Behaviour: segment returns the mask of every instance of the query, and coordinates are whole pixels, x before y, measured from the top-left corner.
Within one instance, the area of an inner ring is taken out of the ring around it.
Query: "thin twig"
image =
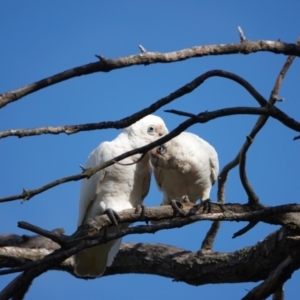
[[[35,233],[43,236],[50,239],[55,242],[61,246],[63,246],[67,240],[66,239],[63,235],[59,235],[52,231],[49,231],[41,228],[37,226],[31,224],[27,222],[21,221],[23,222],[18,222],[18,227],[24,229],[28,230]]]
[[[241,43],[247,40],[246,39],[246,38],[243,32],[241,27],[239,26],[237,27],[240,39]]]
[[[148,52],[147,51],[142,45],[141,45],[138,46],[142,54],[143,52],[143,54]]]
[[[295,137],[294,136],[293,140],[297,140],[300,139],[300,135]]]
[[[240,149],[239,166],[239,173],[241,181],[241,182],[248,197],[248,204],[254,207],[258,207],[260,205],[258,196],[257,196],[249,182],[247,177],[246,174],[246,153],[250,147],[253,141],[251,137],[247,136],[246,142],[244,144],[241,150]]]
[[[281,99],[278,96],[281,85],[284,78],[287,72],[294,60],[296,56],[292,55],[290,55],[286,60],[275,82],[274,87],[271,93],[269,101],[272,104]],[[298,45],[300,44],[300,37],[296,42],[295,44]],[[271,100],[272,98],[272,102]]]
[[[235,238],[244,234],[256,226],[258,223],[256,220],[255,222],[251,222],[246,226],[240,230],[233,234],[232,238],[234,239]]]

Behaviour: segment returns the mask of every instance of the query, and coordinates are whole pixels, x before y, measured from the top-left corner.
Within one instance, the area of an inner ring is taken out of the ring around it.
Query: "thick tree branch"
[[[201,57],[211,55],[236,54],[247,54],[264,51],[272,52],[278,54],[300,56],[300,46],[296,44],[290,44],[277,41],[251,41],[247,40],[242,43],[219,45],[199,46],[168,53],[150,52],[113,59],[107,59],[100,56],[100,61],[73,68],[36,82],[22,87],[16,90],[4,93],[0,95],[0,108],[29,94],[62,81],[79,76],[91,74],[97,72],[108,72],[117,69],[137,65],[146,65],[156,63],[170,63],[184,60],[196,57]]]
[[[154,244],[132,243],[126,243],[121,245],[120,250],[112,266],[107,269],[104,276],[118,274],[135,273],[160,275],[166,277],[192,285],[201,285],[213,283],[226,283],[255,282],[267,279],[272,271],[276,269],[287,257],[294,257],[294,268],[299,268],[299,263],[300,237],[284,229],[280,229],[267,237],[252,247],[247,247],[231,253],[219,253],[215,252],[200,255],[194,252],[166,245]],[[34,250],[22,249],[15,250],[14,247],[6,247],[6,254],[0,247],[0,256],[7,256],[16,251],[27,253],[26,259],[30,260],[37,259],[50,252],[45,249]],[[52,268],[73,273],[73,263],[70,258],[62,264]],[[29,252],[35,252],[36,256],[30,255]]]
[[[234,212],[237,209],[250,209],[250,212],[240,213],[227,213],[203,214],[203,205],[192,205],[188,202],[184,207],[187,216],[183,218],[173,217],[174,212],[171,206],[164,206],[146,209],[142,220],[160,220],[172,218],[171,222],[161,224],[132,227],[124,230],[117,230],[111,234],[104,234],[99,231],[107,226],[110,222],[106,216],[101,216],[86,221],[63,247],[67,248],[57,250],[42,259],[27,264],[23,267],[16,267],[9,270],[0,271],[1,274],[24,271],[3,290],[0,294],[0,299],[9,299],[21,287],[28,287],[35,278],[50,269],[62,263],[65,259],[86,248],[92,247],[129,234],[153,233],[163,229],[168,229],[180,227],[202,220],[220,220],[243,221],[253,221],[257,220],[271,222],[271,223],[282,222],[280,213],[293,212],[300,212],[300,205],[289,205],[267,208],[253,212],[250,207],[235,204],[231,205],[230,210]],[[132,223],[141,219],[141,215],[137,213],[135,209],[121,211],[119,223],[128,222]],[[288,226],[291,226],[291,219],[289,218]],[[182,274],[180,278],[175,277],[177,280],[181,280]],[[298,228],[298,223],[293,226]]]
[[[186,217],[181,217],[174,216],[174,211],[170,205],[148,208],[145,209],[143,216],[134,209],[125,210],[120,213],[119,223],[132,223],[140,221],[152,221],[171,220],[167,223],[132,227],[122,230],[117,230],[109,234],[103,234],[102,230],[111,225],[109,218],[105,215],[96,217],[88,220],[71,236],[64,236],[64,241],[63,246],[66,250],[58,252],[54,259],[65,257],[65,252],[73,254],[83,249],[107,242],[113,239],[122,237],[129,234],[134,234],[153,233],[165,229],[179,228],[198,221],[214,221],[218,220],[239,222],[244,221],[259,221],[272,224],[283,225],[297,231],[300,227],[300,205],[293,204],[264,208],[254,211],[250,206],[237,204],[225,204],[227,210],[224,212],[217,206],[212,207],[213,213],[203,213],[203,204],[193,205],[190,203],[184,203],[183,211]],[[0,243],[5,246],[16,245],[14,234],[9,240],[6,236],[0,238]],[[11,271],[8,270],[0,271],[1,274],[23,271],[19,268]],[[41,266],[41,261],[36,264],[28,265],[22,270],[27,270],[37,265]],[[25,226],[30,230],[37,232],[36,226]],[[45,230],[38,230],[43,234],[46,232],[47,242],[49,235]],[[21,241],[20,245],[28,245]],[[29,245],[34,246],[34,240]],[[37,241],[38,248],[41,242]],[[49,241],[50,245],[54,242]],[[47,258],[46,262],[51,259]]]

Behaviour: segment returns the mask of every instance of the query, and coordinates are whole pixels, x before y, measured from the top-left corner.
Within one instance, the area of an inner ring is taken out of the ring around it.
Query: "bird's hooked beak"
[[[150,153],[150,158],[151,164],[155,167],[159,166],[158,165],[159,159],[159,157],[157,157],[156,148],[155,148],[151,150]]]
[[[158,148],[156,147],[152,149],[151,149],[149,153],[150,153],[151,156],[156,156],[157,154],[156,148]]]
[[[163,125],[159,125],[161,126],[158,126],[157,130],[159,138],[160,137],[161,137],[167,134],[168,132],[167,128]]]

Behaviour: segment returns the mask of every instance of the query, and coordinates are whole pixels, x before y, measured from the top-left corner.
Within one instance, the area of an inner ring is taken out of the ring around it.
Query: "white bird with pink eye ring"
[[[201,202],[209,200],[211,188],[217,179],[219,168],[219,164],[217,152],[210,144],[193,133],[187,132],[183,132],[166,143],[151,150],[150,153],[150,158],[154,171],[155,180],[159,189],[163,192],[163,197],[161,205],[170,205],[172,200],[180,202],[187,197],[190,202],[195,203],[200,199]]]
[[[80,196],[78,226],[88,219],[102,214],[108,211],[116,213],[140,205],[148,193],[151,176],[151,169],[149,152],[139,162],[140,154],[133,155],[120,161],[121,164],[114,164],[98,172],[89,178],[82,181]],[[111,142],[103,142],[95,149],[91,153],[86,164],[86,168],[92,168],[128,151],[147,145],[168,132],[164,122],[160,117],[153,115],[148,115],[135,123],[128,127]],[[100,277],[105,271],[106,267],[111,265],[119,249],[121,242],[121,238],[94,247],[85,249],[74,255],[75,272],[78,276],[85,277]],[[122,224],[119,228],[126,228],[131,224]],[[107,232],[115,231],[116,227],[111,227]]]

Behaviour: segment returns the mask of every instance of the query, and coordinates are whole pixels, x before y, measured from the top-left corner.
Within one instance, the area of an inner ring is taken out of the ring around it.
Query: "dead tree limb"
[[[102,56],[96,56],[101,59],[99,61],[70,69],[33,83],[24,86],[20,88],[0,95],[0,108],[1,108],[12,102],[16,101],[29,94],[57,83],[79,76],[91,74],[97,72],[108,72],[113,70],[136,65],[147,65],[155,63],[171,63],[197,57],[231,54],[247,54],[259,52],[271,52],[277,54],[300,56],[300,46],[296,44],[290,44],[278,41],[251,41],[247,40],[242,43],[219,45],[197,46],[190,48],[168,53],[149,52],[113,59],[107,59]]]

